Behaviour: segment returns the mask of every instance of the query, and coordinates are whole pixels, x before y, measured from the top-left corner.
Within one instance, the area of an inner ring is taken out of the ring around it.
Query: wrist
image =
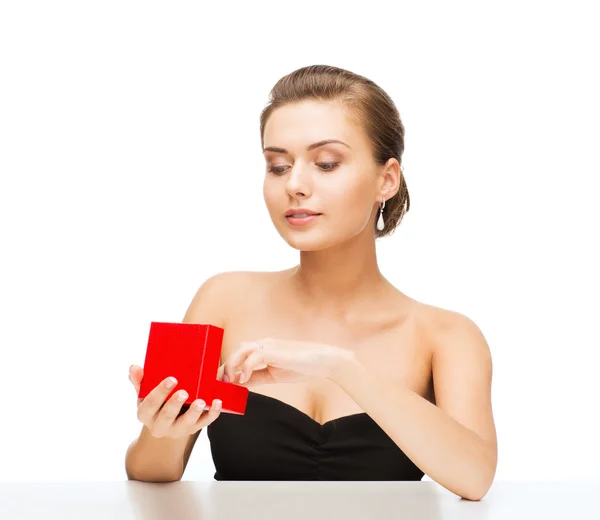
[[[329,375],[328,379],[338,384],[359,368],[360,364],[353,350],[351,350],[338,347],[336,358]]]

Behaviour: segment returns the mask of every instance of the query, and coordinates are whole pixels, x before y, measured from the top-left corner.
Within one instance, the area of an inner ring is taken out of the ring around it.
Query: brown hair
[[[398,111],[394,103],[386,93],[372,81],[362,76],[337,67],[324,65],[310,65],[296,70],[278,80],[270,92],[269,102],[260,114],[260,128],[261,144],[264,149],[264,131],[266,123],[274,110],[285,105],[311,99],[336,103],[347,112],[350,117],[364,129],[372,144],[374,161],[382,166],[392,157],[398,160],[401,167],[400,183],[397,193],[386,201],[383,213],[385,225],[383,230],[374,229],[376,238],[392,234],[410,207],[410,200],[402,165],[401,158],[404,151],[404,138],[405,130]],[[375,225],[380,214],[378,209],[375,220]]]

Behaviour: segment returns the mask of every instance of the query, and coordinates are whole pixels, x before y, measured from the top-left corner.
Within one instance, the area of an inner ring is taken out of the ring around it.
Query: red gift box
[[[182,389],[189,393],[184,405],[189,405],[197,399],[205,400],[207,410],[214,399],[220,399],[222,403],[222,411],[244,415],[248,396],[248,388],[234,384],[216,380],[218,370],[224,329],[208,324],[151,322],[144,364],[144,372],[138,397],[143,399],[158,385],[169,376],[175,377],[178,382],[164,401],[166,401],[178,390]]]

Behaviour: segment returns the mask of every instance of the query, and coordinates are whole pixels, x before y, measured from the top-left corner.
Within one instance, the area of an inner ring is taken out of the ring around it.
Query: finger
[[[173,428],[183,433],[195,433],[196,429],[196,425],[201,416],[206,412],[206,405],[205,401],[201,399],[197,399],[191,404],[186,412],[178,416],[173,424]]]
[[[226,375],[229,381],[233,382],[236,378],[236,374],[241,370],[241,367],[247,356],[260,347],[256,342],[252,343],[242,343],[240,347],[229,356],[224,366],[224,375]]]
[[[137,413],[138,420],[147,425],[151,424],[152,421],[164,403],[169,394],[177,384],[177,380],[173,377],[168,377],[148,393],[148,394],[139,405]]]
[[[250,379],[244,382],[242,386],[248,387],[265,384],[271,384],[276,382],[268,369],[265,368],[252,371]]]
[[[248,355],[242,364],[240,378],[240,384],[248,383],[254,372],[264,369],[269,366],[281,369],[287,369],[291,365],[293,361],[292,357],[295,353],[274,349],[265,349],[259,347]],[[274,382],[272,377],[266,370],[261,377],[266,377],[266,381]],[[253,381],[252,384],[260,384]]]
[[[129,379],[133,386],[138,397],[137,402],[137,407],[141,404],[143,400],[139,398],[140,389],[140,385],[143,377],[144,370],[140,367],[136,365],[131,365],[129,369]]]
[[[139,394],[140,387],[141,381],[143,377],[143,372],[144,372],[142,368],[136,365],[131,365],[129,369],[129,379],[134,387],[137,393]]]
[[[198,415],[198,412],[187,417],[183,416],[176,420],[173,429],[177,428],[178,434],[179,436],[188,435],[195,433],[199,430],[207,426],[216,420],[220,414],[222,409],[222,402],[218,399],[214,399],[210,407],[206,409],[206,404],[204,404],[204,411]]]
[[[218,399],[214,399],[211,404],[210,409],[202,415],[196,423],[195,428],[199,429],[207,426],[216,420],[220,415],[222,411],[222,401]]]
[[[217,375],[217,380],[228,382],[229,380],[225,373],[225,363],[218,368]]]
[[[248,355],[243,362],[241,368],[241,372],[239,382],[241,385],[249,380],[254,370],[258,368],[261,365],[267,365],[267,355],[264,349],[259,347]]]
[[[178,390],[171,398],[167,400],[155,419],[152,425],[152,432],[154,437],[162,437],[166,435],[167,431],[171,429],[179,413],[184,402],[188,398],[188,393],[184,390]]]
[[[223,377],[229,381],[234,381],[236,377],[236,373],[239,372],[241,364],[249,352],[248,345],[242,344],[238,349],[231,354],[224,364],[223,369],[224,372]]]
[[[225,363],[218,368],[217,375],[217,380],[219,380],[225,382],[230,382],[229,378],[225,372]]]

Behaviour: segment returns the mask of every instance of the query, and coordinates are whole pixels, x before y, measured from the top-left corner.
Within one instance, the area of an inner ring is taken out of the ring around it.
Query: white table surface
[[[45,519],[109,520],[141,519],[148,520],[279,519],[339,520],[402,519],[518,520],[551,519],[600,519],[600,481],[534,482],[497,481],[481,501],[474,502],[462,499],[433,482],[257,482],[213,481],[205,482],[183,481],[168,483],[147,483],[135,481],[115,482],[57,483],[0,482],[0,520]]]

